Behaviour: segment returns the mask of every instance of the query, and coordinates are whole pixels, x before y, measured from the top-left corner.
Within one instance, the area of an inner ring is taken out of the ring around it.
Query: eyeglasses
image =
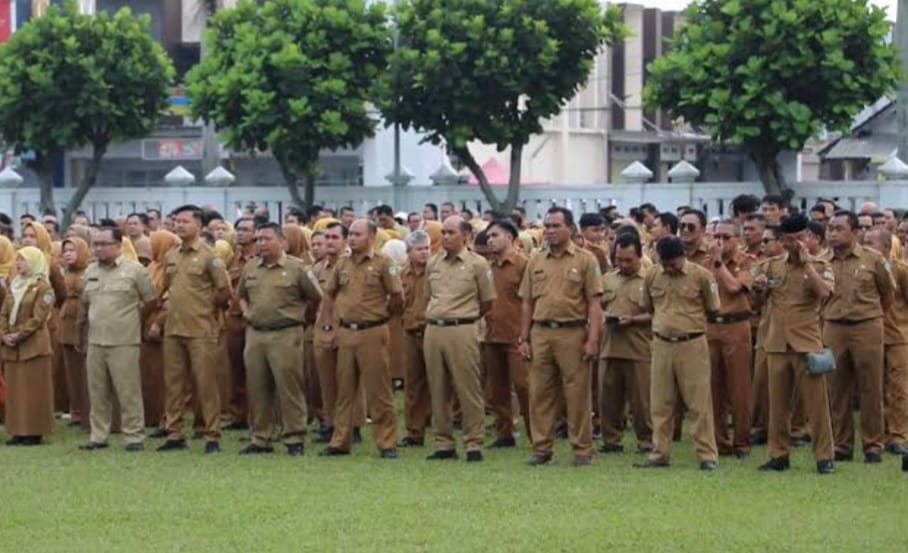
[[[690,231],[694,231],[698,229],[698,225],[693,223],[681,223],[678,227],[682,230]]]
[[[93,241],[92,246],[95,247],[101,247],[110,246],[115,244],[115,242],[111,241],[99,241],[95,240],[97,241]]]

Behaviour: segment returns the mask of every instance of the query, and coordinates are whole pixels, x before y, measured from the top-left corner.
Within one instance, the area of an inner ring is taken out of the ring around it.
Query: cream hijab
[[[18,252],[16,256],[21,257],[25,260],[28,267],[26,274],[22,275],[16,275],[12,282],[10,289],[14,300],[13,307],[9,315],[9,322],[11,327],[16,324],[19,310],[23,299],[30,287],[40,282],[47,281],[48,268],[46,255],[40,249],[30,246],[21,248]]]

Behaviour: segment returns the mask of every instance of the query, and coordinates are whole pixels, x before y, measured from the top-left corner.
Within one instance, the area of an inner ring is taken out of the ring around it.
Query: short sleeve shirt
[[[604,312],[612,316],[633,316],[647,313],[642,304],[643,289],[646,270],[642,268],[633,275],[622,275],[619,270],[614,270],[603,276],[603,293],[601,302]],[[606,328],[603,334],[601,357],[645,361],[650,360],[650,344],[652,336],[650,323],[622,326],[606,322]]]
[[[255,328],[276,329],[303,323],[308,302],[319,302],[321,298],[321,291],[314,273],[303,264],[300,260],[284,255],[273,265],[269,266],[260,258],[254,258],[246,264],[237,289],[238,296],[248,301],[247,322]]]
[[[82,299],[87,304],[88,326],[88,343],[101,346],[113,346],[136,345],[141,344],[142,306],[156,299],[154,287],[147,269],[138,264],[125,260],[121,256],[109,267],[93,262],[87,268],[85,274],[85,286]]]
[[[534,300],[532,319],[538,321],[569,321],[585,319],[588,314],[588,301],[598,301],[602,291],[601,275],[598,263],[594,255],[570,242],[561,255],[554,255],[548,248],[534,253],[529,261],[520,286],[519,294],[521,298]]]
[[[661,336],[668,337],[707,332],[707,313],[719,312],[720,304],[717,282],[710,271],[692,261],[685,261],[679,273],[669,273],[660,265],[654,266],[647,272],[641,297],[644,308],[653,313],[652,331]]]
[[[833,257],[831,263],[835,275],[836,289],[825,308],[824,320],[862,320],[883,317],[881,298],[892,297],[894,289],[890,262],[877,252],[856,244],[852,250],[842,258]]]
[[[478,317],[480,313],[480,303],[495,299],[495,291],[492,281],[492,272],[487,261],[479,255],[464,249],[459,254],[451,255],[441,252],[430,259],[427,266],[426,293],[429,298],[426,315],[427,319],[454,319]]]
[[[819,316],[823,300],[813,290],[809,282],[806,266],[789,263],[787,254],[764,261],[760,268],[767,281],[766,304],[764,315],[766,319],[765,334],[762,345],[765,351],[773,353],[784,353],[788,351],[807,353],[819,351],[823,346]],[[809,261],[823,280],[834,286],[838,285],[834,272],[828,262],[818,258],[813,258]]]
[[[388,256],[370,251],[366,254],[345,256],[338,259],[334,271],[330,273],[325,285],[325,292],[334,295],[336,303],[336,313],[341,321],[356,322],[376,322],[390,318],[388,307],[388,296],[402,291],[398,268]]]
[[[169,251],[165,258],[165,288],[168,298],[165,326],[165,335],[195,338],[216,338],[219,332],[218,309],[215,302],[217,293],[229,286],[228,275],[225,265],[216,255],[212,248],[202,242],[193,246],[182,245]]]
[[[516,249],[500,263],[493,261],[491,267],[496,296],[491,309],[486,315],[486,328],[485,341],[491,343],[514,343],[520,335],[521,328],[522,300],[519,295],[520,285],[527,267],[528,259]]]

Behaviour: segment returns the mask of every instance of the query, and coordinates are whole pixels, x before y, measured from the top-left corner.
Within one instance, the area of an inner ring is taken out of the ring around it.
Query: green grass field
[[[0,447],[0,552],[265,552],[276,551],[361,552],[579,551],[651,553],[656,552],[900,552],[906,549],[908,474],[901,473],[899,458],[887,455],[883,464],[841,463],[835,476],[818,477],[808,448],[796,451],[789,473],[763,474],[755,469],[764,460],[765,447],[756,448],[751,460],[722,459],[717,473],[699,473],[688,440],[677,448],[672,469],[643,472],[630,467],[637,454],[598,456],[592,467],[574,468],[567,443],[560,442],[553,465],[535,468],[524,465],[530,450],[523,437],[517,450],[489,450],[483,463],[423,461],[431,448],[404,449],[398,461],[379,460],[367,434],[350,458],[317,458],[318,445],[309,444],[303,458],[290,458],[280,451],[269,456],[239,457],[242,432],[226,432],[221,456],[203,456],[203,442],[193,441],[191,452],[154,453],[158,440],[150,440],[146,453],[123,453],[119,436],[105,452],[79,452],[76,448],[86,437],[72,429],[61,429],[49,446],[29,448]]]

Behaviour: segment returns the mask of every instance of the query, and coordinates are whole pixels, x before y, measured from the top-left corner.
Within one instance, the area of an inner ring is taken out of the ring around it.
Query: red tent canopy
[[[481,167],[486,176],[488,181],[491,186],[507,186],[510,180],[510,168],[493,157],[487,160]],[[469,169],[464,169],[464,174],[468,176],[468,185],[475,187],[479,186],[478,180]],[[521,184],[540,184],[531,179],[525,178],[522,174],[521,179]]]

